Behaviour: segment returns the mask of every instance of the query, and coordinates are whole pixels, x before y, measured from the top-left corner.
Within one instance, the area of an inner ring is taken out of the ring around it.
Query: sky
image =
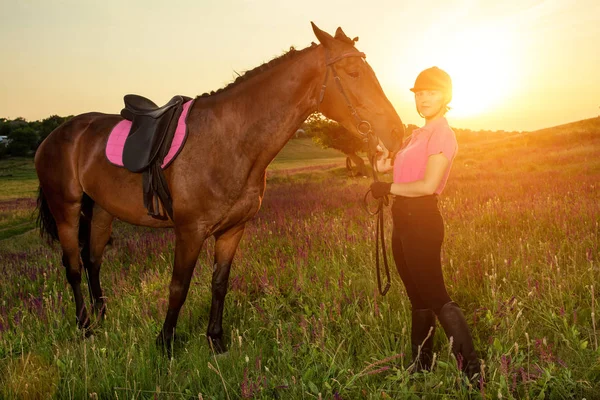
[[[415,109],[413,93],[409,91],[419,71],[435,65],[447,71],[453,79],[454,95],[448,119],[453,127],[477,130],[535,130],[600,115],[600,1],[596,0],[421,0],[417,1],[235,0],[126,1],[118,0],[91,1],[85,0],[2,0],[0,7],[0,117],[34,120],[54,115],[67,116],[92,111],[119,113],[125,93],[138,93],[164,105],[174,94],[193,96],[228,85],[239,74],[282,54],[292,46],[300,49],[318,41],[311,30],[310,20],[332,35],[340,25],[349,37],[360,37],[356,47],[365,53],[382,86],[404,123],[423,124]]]

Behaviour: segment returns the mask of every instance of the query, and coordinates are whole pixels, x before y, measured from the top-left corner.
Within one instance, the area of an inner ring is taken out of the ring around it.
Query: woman
[[[426,121],[425,126],[414,131],[393,161],[383,149],[378,158],[377,167],[380,172],[393,170],[393,183],[376,182],[371,185],[371,191],[374,197],[379,198],[389,194],[395,196],[392,207],[393,227],[392,241],[394,260],[412,305],[412,324],[411,333],[412,355],[417,371],[431,368],[436,314],[448,338],[452,338],[452,349],[461,370],[471,378],[481,370],[470,332],[460,307],[449,297],[444,282],[441,266],[440,253],[444,235],[443,219],[438,209],[438,195],[443,191],[458,147],[455,135],[445,118],[452,95],[452,84],[449,75],[436,66],[420,72],[413,88],[417,110]]]

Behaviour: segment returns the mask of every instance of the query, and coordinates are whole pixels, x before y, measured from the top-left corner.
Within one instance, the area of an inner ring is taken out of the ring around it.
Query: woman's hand
[[[392,165],[388,150],[378,145],[376,155],[376,168],[378,172],[386,172],[392,169]]]
[[[370,187],[371,192],[372,196],[376,199],[378,199],[387,195],[390,194],[391,187],[392,183],[384,182],[373,182]]]

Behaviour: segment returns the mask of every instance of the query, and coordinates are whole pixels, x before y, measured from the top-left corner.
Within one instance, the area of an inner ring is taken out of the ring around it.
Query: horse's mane
[[[290,59],[298,56],[317,46],[313,41],[310,46],[301,50],[296,50],[293,46],[285,53],[259,66],[245,72],[226,86],[215,91],[211,91],[210,93],[204,93],[198,97],[208,97],[222,92],[234,87],[247,80]]]

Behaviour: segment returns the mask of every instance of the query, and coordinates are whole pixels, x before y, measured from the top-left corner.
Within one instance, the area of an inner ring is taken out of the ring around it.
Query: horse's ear
[[[341,27],[338,27],[335,33],[335,39],[339,39],[343,40],[345,39],[349,39],[347,35],[344,33]]]
[[[337,29],[334,37],[335,39],[351,45],[354,45],[358,38],[352,39],[349,38],[343,31],[341,27],[338,27]]]
[[[311,26],[312,24],[313,31],[320,43],[326,46],[327,47],[334,39],[331,35],[324,31],[320,30],[311,20]]]

